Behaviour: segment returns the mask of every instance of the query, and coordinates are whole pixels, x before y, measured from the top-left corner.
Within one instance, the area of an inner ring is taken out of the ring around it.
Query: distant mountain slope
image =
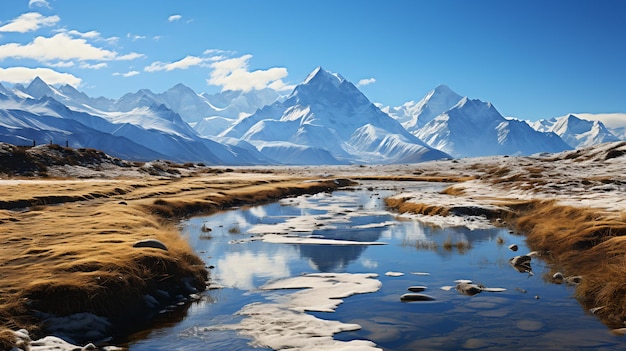
[[[545,120],[541,120],[529,124],[535,129],[540,131],[553,132],[560,136],[567,144],[574,148],[583,148],[607,142],[619,141],[620,139],[608,130],[601,121],[591,121],[582,119],[575,115],[570,114],[566,116]]]
[[[568,145],[555,134],[538,132],[522,121],[505,119],[495,108],[492,104],[483,102],[476,99],[472,100],[465,97],[457,103],[454,107],[439,115],[417,131],[416,135],[431,146],[448,153],[455,157],[469,157],[493,155],[527,155],[539,152],[558,152],[570,149]]]
[[[463,97],[453,91],[447,85],[440,85],[431,91],[421,100],[417,102],[411,101],[397,107],[388,107],[382,109],[397,120],[402,121],[402,124],[409,132],[414,133],[436,117],[456,105]]]
[[[318,66],[285,100],[262,108],[252,115],[241,119],[223,132],[221,136],[245,140],[255,145],[261,150],[280,142],[280,158],[273,147],[273,158],[282,159],[293,159],[293,154],[302,153],[303,148],[311,148],[318,151],[308,153],[324,156],[310,161],[314,163],[330,163],[326,153],[322,154],[318,150],[325,150],[339,163],[382,163],[413,162],[450,157],[446,154],[429,147],[416,137],[405,130],[401,124],[383,112],[373,104],[350,82],[338,74],[329,72]]]
[[[599,121],[603,123],[607,127],[611,133],[620,139],[626,141],[626,113],[598,113],[594,114],[590,113],[576,113],[575,115],[580,118],[592,121]]]
[[[10,92],[4,89],[4,94],[0,94],[0,140],[21,145],[30,145],[33,141],[38,144],[51,142],[78,148],[86,147],[100,149],[114,156],[135,160],[168,159],[174,161],[194,161],[215,164],[264,164],[270,162],[254,150],[244,149],[231,145],[224,145],[199,136],[180,116],[163,105],[152,104],[147,106],[140,104],[127,111],[102,111],[86,104],[93,100],[84,95],[68,88],[56,89],[37,78],[27,87],[18,85]],[[149,100],[142,100],[146,105]]]

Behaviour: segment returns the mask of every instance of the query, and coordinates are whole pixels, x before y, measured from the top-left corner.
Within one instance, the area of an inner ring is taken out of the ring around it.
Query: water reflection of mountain
[[[460,250],[455,246],[459,243],[464,243],[469,244],[462,246],[464,250],[471,250],[475,243],[485,241],[493,240],[498,236],[498,231],[493,229],[470,229],[466,227],[449,227],[443,228],[424,226],[423,229],[424,233],[423,240],[433,245],[427,246],[425,247],[435,248],[435,252],[442,256],[449,256]],[[445,247],[448,243],[448,248]],[[451,243],[452,248],[449,247]]]
[[[333,272],[342,271],[349,263],[358,259],[363,252],[368,248],[368,245],[298,245],[298,247],[301,257],[309,259],[312,265],[321,272]],[[381,227],[382,228],[353,229],[318,230],[313,233],[315,235],[321,235],[328,239],[357,241],[364,242],[373,242],[378,240],[387,228]]]

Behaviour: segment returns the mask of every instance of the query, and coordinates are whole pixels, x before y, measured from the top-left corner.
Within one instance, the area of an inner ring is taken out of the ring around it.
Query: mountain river
[[[418,216],[402,216],[386,210],[383,199],[400,191],[400,187],[435,192],[444,188],[445,184],[370,182],[351,189],[287,199],[274,203],[231,210],[206,217],[192,218],[182,223],[182,232],[211,269],[212,282],[222,287],[204,292],[199,300],[173,311],[166,312],[142,330],[116,343],[133,351],[156,350],[268,350],[276,348],[335,350],[499,350],[503,349],[528,350],[620,350],[626,347],[624,337],[613,334],[573,298],[574,287],[551,282],[550,269],[540,257],[533,257],[529,269],[517,270],[508,261],[515,256],[528,253],[523,236],[510,233],[507,229],[491,227],[479,219],[465,219],[466,226],[438,226],[424,223]],[[456,285],[467,280],[485,289],[472,296],[457,292]],[[405,298],[420,301],[401,301],[410,288],[423,291]],[[508,247],[514,244],[518,246],[516,253]],[[290,279],[311,279],[305,283]]]

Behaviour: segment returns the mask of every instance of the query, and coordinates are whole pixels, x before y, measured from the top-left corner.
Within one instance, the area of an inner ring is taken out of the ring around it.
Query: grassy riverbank
[[[484,216],[525,236],[529,247],[537,251],[553,268],[544,278],[549,283],[561,283],[552,274],[559,272],[566,276],[580,276],[583,280],[576,287],[575,296],[586,309],[591,312],[616,333],[626,334],[626,244],[626,152],[626,143],[619,142],[553,155],[543,155],[532,157],[494,157],[426,164],[416,168],[433,176],[446,176],[453,172],[475,179],[452,185],[439,195],[426,197],[416,193],[401,193],[386,200],[387,205],[400,212],[409,212],[427,215],[471,214]]]
[[[56,179],[36,177],[0,180],[0,227],[2,231],[0,250],[0,323],[4,330],[0,335],[0,346],[10,348],[14,340],[11,330],[26,328],[34,338],[43,335],[42,313],[62,316],[83,312],[89,312],[117,321],[127,321],[146,314],[145,295],[156,296],[156,291],[165,291],[173,295],[205,290],[209,272],[181,235],[176,225],[181,218],[196,214],[205,214],[231,207],[270,201],[289,196],[331,190],[347,183],[332,180],[304,181],[308,178],[267,173],[227,172],[192,167],[173,177],[143,175],[139,177],[77,179],[73,178]],[[167,250],[133,246],[137,241],[154,238],[166,246]]]

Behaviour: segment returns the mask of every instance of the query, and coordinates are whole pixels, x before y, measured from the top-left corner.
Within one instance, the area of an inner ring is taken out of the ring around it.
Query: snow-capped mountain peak
[[[39,98],[45,95],[50,95],[54,94],[53,89],[47,84],[38,76],[26,87],[28,93],[35,98]]]
[[[463,98],[447,86],[442,84],[438,86],[425,95],[421,100],[417,102],[411,101],[397,107],[389,108],[383,110],[402,123],[402,124],[409,132],[414,133],[425,125],[437,116],[448,110],[457,104]]]
[[[337,86],[346,80],[341,75],[337,73],[333,73],[325,70],[320,66],[319,66],[311,72],[305,79],[302,84],[325,84],[329,82],[333,82],[333,85]]]
[[[492,155],[527,155],[542,151],[549,152],[555,152],[569,149],[569,146],[553,133],[542,133],[535,130],[524,122],[504,118],[491,103],[464,97],[448,110],[433,119],[425,125],[417,130],[415,134],[431,146],[457,157],[470,157]]]
[[[406,131],[397,121],[390,117],[369,101],[356,86],[338,74],[317,67],[301,84],[297,85],[285,101],[274,103],[239,121],[224,132],[221,136],[233,138],[241,138],[255,145],[260,149],[265,149],[271,144],[274,158],[293,160],[293,154],[301,154],[306,148],[313,154],[313,150],[326,150],[339,162],[388,163],[442,158],[448,155],[428,147],[416,137]],[[330,162],[326,156],[317,162]],[[279,151],[276,142],[281,142]]]
[[[580,118],[572,113],[565,116],[544,120],[540,120],[530,124],[532,127],[538,130],[553,132],[560,136],[566,143],[575,148],[582,148],[601,143],[617,141],[620,139],[604,126],[601,121],[591,121]]]

